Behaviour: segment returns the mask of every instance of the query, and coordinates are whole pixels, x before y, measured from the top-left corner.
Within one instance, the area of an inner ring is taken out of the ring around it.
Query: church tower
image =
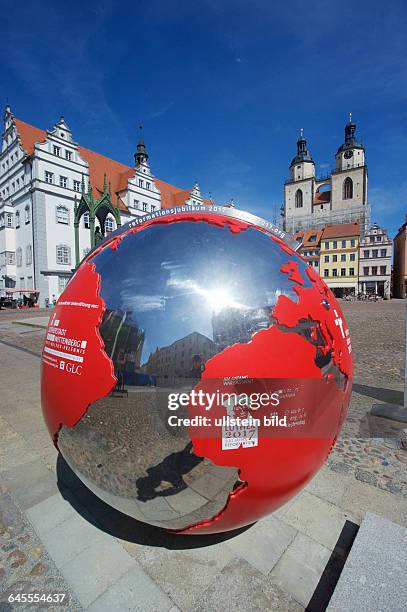
[[[341,211],[348,210],[353,213],[355,220],[359,220],[363,228],[368,222],[367,175],[367,167],[365,161],[365,151],[364,146],[356,139],[356,125],[352,120],[352,115],[350,112],[348,121],[345,127],[345,136],[343,144],[339,147],[335,157],[336,161],[336,165],[335,169],[332,173],[332,209],[335,211]]]
[[[289,169],[289,178],[285,185],[284,223],[286,231],[294,232],[297,227],[301,224],[300,218],[312,214],[315,174],[315,165],[311,155],[307,147],[307,142],[301,129],[300,136],[297,142],[297,154],[291,162]]]

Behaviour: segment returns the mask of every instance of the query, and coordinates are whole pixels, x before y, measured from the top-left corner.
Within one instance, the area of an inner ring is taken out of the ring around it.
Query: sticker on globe
[[[227,416],[222,427],[222,450],[232,450],[240,447],[247,448],[258,446],[258,426],[256,422],[250,423],[257,420],[252,419],[249,410],[249,405],[242,404],[240,396],[235,396],[227,399],[223,404],[226,409]]]

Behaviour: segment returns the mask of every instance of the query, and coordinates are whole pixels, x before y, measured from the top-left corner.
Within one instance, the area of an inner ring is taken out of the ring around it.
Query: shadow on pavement
[[[84,518],[93,525],[116,538],[143,545],[154,546],[177,550],[199,548],[209,546],[228,540],[249,529],[251,525],[232,531],[209,535],[182,535],[174,534],[163,529],[140,522],[116,510],[104,502],[89,490],[75,474],[59,453],[57,461],[57,483],[61,494],[68,503]]]
[[[370,386],[356,383],[353,383],[352,391],[365,396],[385,402],[403,405],[403,392],[397,390],[385,388],[377,387]]]

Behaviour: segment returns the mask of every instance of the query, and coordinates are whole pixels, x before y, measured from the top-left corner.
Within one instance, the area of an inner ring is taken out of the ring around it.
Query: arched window
[[[16,219],[15,217],[16,223],[16,228],[19,228],[20,226],[20,214],[18,210],[16,213]]]
[[[71,250],[69,246],[65,245],[57,245],[56,250],[56,256],[57,264],[68,265],[71,263]]]
[[[25,208],[25,222],[26,224],[30,223],[30,207],[27,205]]]
[[[297,189],[295,196],[295,206],[296,208],[300,208],[303,207],[303,193],[301,189]]]
[[[62,205],[60,205],[56,207],[56,219],[57,223],[65,224],[69,224],[69,213],[68,208]]]
[[[26,265],[31,265],[32,263],[32,247],[31,245],[27,245],[26,250]]]
[[[114,231],[114,221],[113,217],[109,215],[109,216],[106,217],[105,222],[105,235],[106,235]]]
[[[89,212],[85,212],[83,215],[83,220],[85,230],[90,228],[90,223]]]
[[[16,261],[17,267],[21,267],[22,265],[22,248],[20,247],[18,247],[16,251]]]
[[[343,185],[343,199],[352,199],[353,197],[353,182],[351,178],[347,177],[344,182]]]

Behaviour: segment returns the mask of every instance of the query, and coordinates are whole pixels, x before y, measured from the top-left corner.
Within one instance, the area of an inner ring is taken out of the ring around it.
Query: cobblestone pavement
[[[67,609],[71,612],[81,611],[81,607],[47,553],[39,538],[34,532],[30,524],[18,507],[11,496],[0,483],[0,612],[7,612],[14,609],[23,610],[33,610],[33,604],[17,603],[9,603],[9,595],[26,594],[66,594],[60,606],[36,604],[35,609],[51,612]]]
[[[341,302],[342,307],[350,329],[353,349],[355,374],[351,405],[342,433],[328,461],[328,466],[336,472],[351,473],[359,480],[395,494],[407,497],[407,452],[401,448],[400,438],[403,427],[407,427],[390,421],[370,416],[369,412],[373,403],[388,402],[403,403],[403,391],[405,342],[406,301],[402,300],[373,302]]]

